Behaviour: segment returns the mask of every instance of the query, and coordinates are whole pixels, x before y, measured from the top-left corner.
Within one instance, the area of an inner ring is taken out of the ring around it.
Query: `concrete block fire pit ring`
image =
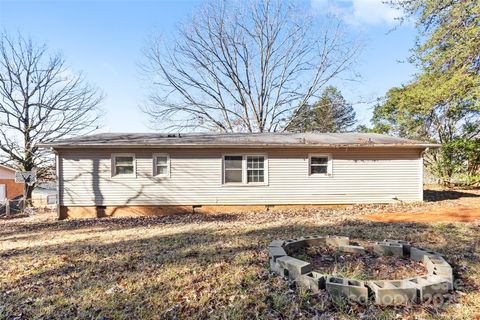
[[[274,240],[269,245],[269,258],[270,270],[276,274],[295,282],[297,286],[315,292],[325,290],[335,297],[342,297],[362,303],[367,302],[372,296],[373,303],[381,305],[391,305],[421,303],[442,295],[453,289],[453,276],[452,267],[439,253],[426,249],[413,247],[406,241],[390,239],[371,243],[376,254],[410,258],[415,261],[422,262],[425,266],[428,273],[404,279],[386,280],[379,279],[365,281],[343,278],[321,273],[315,271],[310,263],[288,255],[300,249],[310,247],[326,247],[333,248],[346,253],[356,253],[360,254],[365,252],[365,247],[351,244],[349,237],[333,236],[308,236],[299,238],[284,240]]]

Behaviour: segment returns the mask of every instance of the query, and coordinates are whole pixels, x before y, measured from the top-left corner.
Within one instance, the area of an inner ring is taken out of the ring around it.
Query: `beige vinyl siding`
[[[391,202],[396,198],[403,201],[419,201],[422,197],[422,161],[419,149],[369,149],[365,148],[337,149],[154,149],[119,149],[59,150],[60,190],[61,205],[79,206],[104,205],[216,205],[310,204],[382,203]],[[222,184],[222,158],[223,154],[266,154],[268,158],[268,185],[249,186],[251,185],[231,186]],[[135,153],[136,175],[133,177],[111,176],[111,153]],[[332,176],[309,176],[309,154],[328,154],[332,155]],[[153,177],[153,157],[155,153],[170,154],[170,177]]]

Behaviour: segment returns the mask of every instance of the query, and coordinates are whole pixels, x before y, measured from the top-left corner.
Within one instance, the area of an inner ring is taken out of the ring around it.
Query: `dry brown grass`
[[[90,319],[175,318],[182,319],[201,318],[241,319],[250,318],[272,319],[309,318],[347,318],[390,319],[399,318],[443,318],[472,319],[480,314],[480,274],[479,245],[480,221],[464,223],[387,223],[359,220],[362,215],[376,212],[433,210],[437,207],[454,206],[459,204],[480,205],[480,198],[461,196],[457,199],[421,204],[378,206],[357,206],[341,209],[297,210],[278,212],[201,215],[188,215],[158,218],[129,218],[92,220],[56,221],[53,214],[0,221],[0,318],[85,318]],[[352,305],[340,300],[325,299],[321,296],[291,290],[288,283],[268,271],[267,245],[274,238],[290,238],[309,234],[336,234],[362,240],[381,240],[385,238],[398,238],[442,252],[455,268],[455,274],[465,283],[460,293],[455,296],[459,300],[439,308],[428,306],[388,308]]]
[[[377,279],[392,280],[411,278],[428,273],[423,263],[406,258],[390,255],[379,255],[374,252],[372,242],[362,241],[358,241],[354,244],[362,246],[366,249],[364,253],[346,253],[334,248],[324,246],[322,247],[317,246],[300,248],[289,254],[298,259],[309,262],[312,264],[314,270],[322,274],[327,274],[338,277],[360,280],[373,280]]]

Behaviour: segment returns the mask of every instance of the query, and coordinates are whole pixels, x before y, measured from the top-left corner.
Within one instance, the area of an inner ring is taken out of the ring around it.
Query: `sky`
[[[82,72],[89,83],[100,88],[105,96],[102,106],[105,112],[101,132],[142,132],[151,131],[147,116],[141,112],[140,107],[145,104],[149,84],[138,66],[145,60],[142,51],[147,47],[150,39],[159,34],[173,34],[179,23],[186,22],[203,2],[182,0],[174,1],[151,0],[147,1],[81,1],[77,0],[47,1],[0,0],[0,29],[10,34],[20,33],[48,46],[52,52],[61,52],[73,72]],[[399,25],[395,18],[400,14],[378,0],[311,0],[306,5],[319,20],[326,14],[334,14],[340,17],[352,31],[361,36],[364,47],[358,58],[354,71],[361,76],[358,81],[339,82],[335,83],[355,108],[360,124],[369,124],[375,99],[382,96],[392,87],[407,83],[415,73],[414,67],[404,61],[408,58],[415,39],[415,30],[411,24]]]

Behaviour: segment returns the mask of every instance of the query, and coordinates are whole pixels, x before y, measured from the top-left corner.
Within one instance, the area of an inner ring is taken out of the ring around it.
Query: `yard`
[[[427,190],[426,195],[430,201],[418,204],[352,206],[334,209],[287,210],[280,212],[192,215],[151,218],[121,218],[113,219],[56,221],[54,213],[39,214],[34,217],[0,220],[0,317],[9,319],[52,318],[124,319],[141,318],[169,319],[208,318],[234,319],[255,318],[267,319],[312,318],[392,319],[405,318],[446,318],[473,319],[480,317],[480,219],[480,191],[446,191]],[[394,308],[356,305],[305,292],[295,292],[288,283],[268,271],[267,246],[270,241],[277,238],[285,239],[310,234],[336,234],[362,240],[405,239],[420,247],[424,246],[443,253],[454,267],[456,276],[464,283],[453,296],[453,300],[442,307],[427,305]]]

